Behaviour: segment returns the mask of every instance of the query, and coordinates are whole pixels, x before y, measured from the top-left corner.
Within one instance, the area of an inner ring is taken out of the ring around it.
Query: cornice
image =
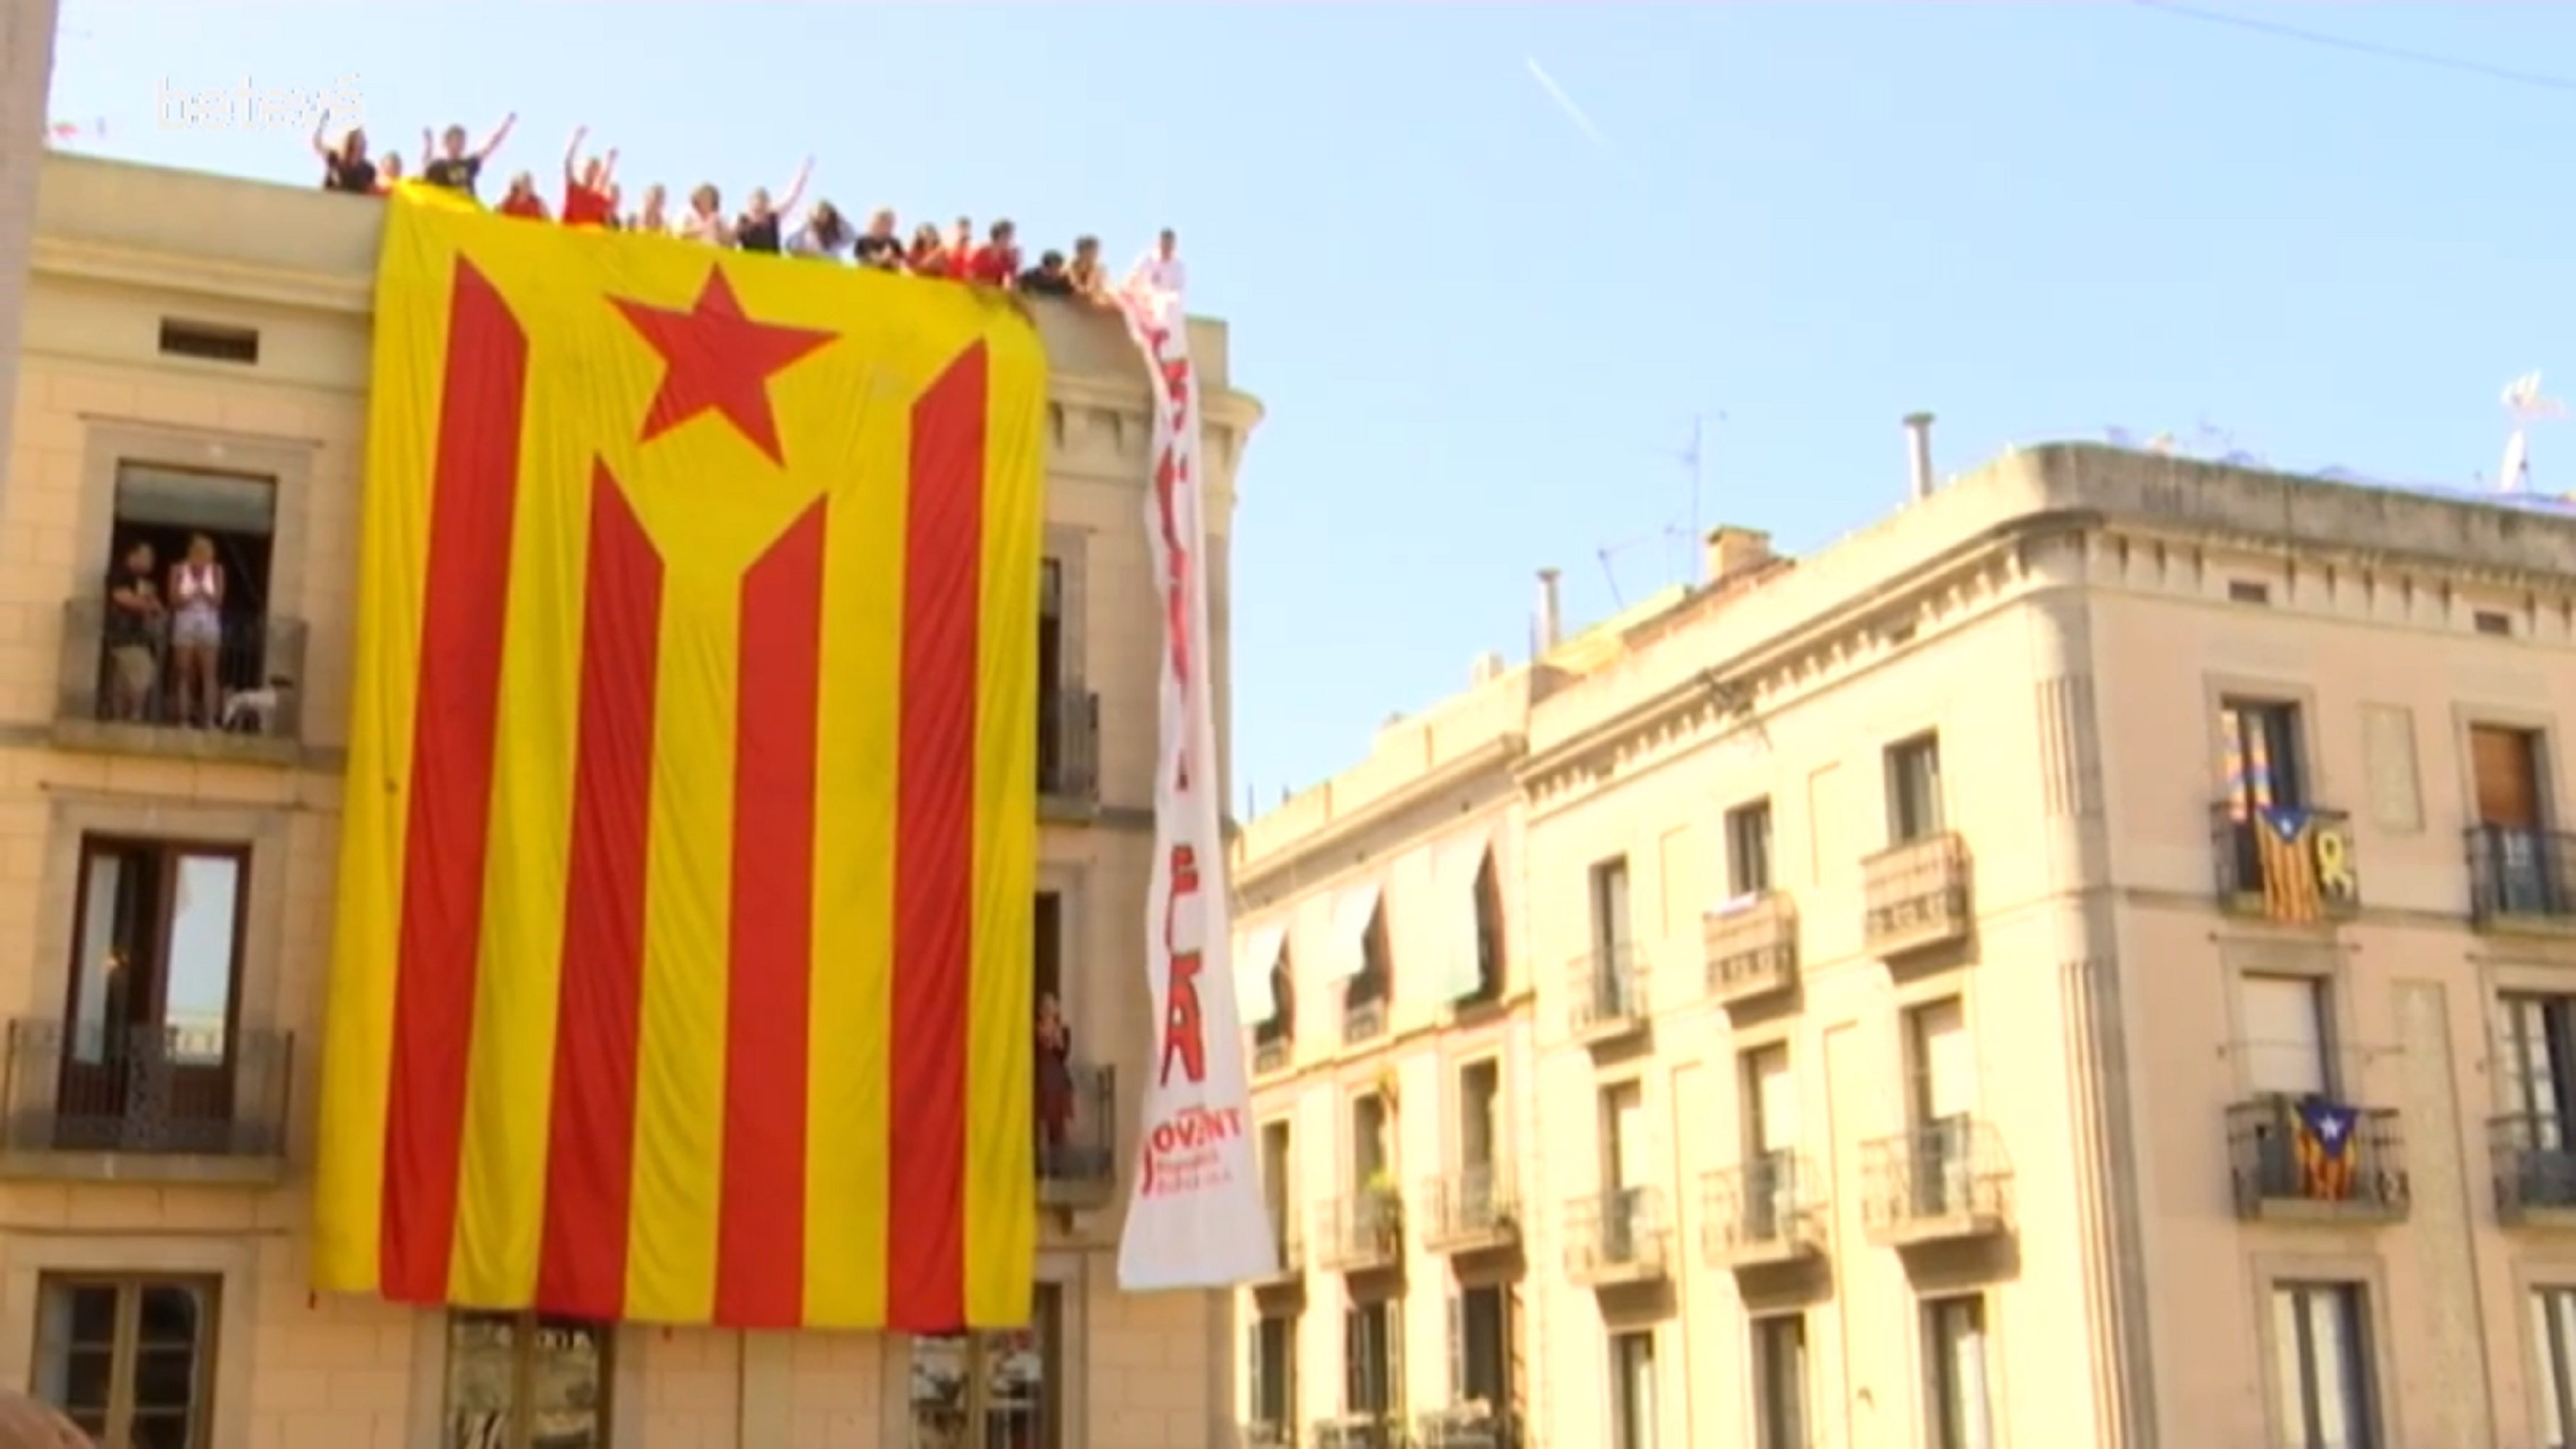
[[[1269,856],[1239,866],[1234,883],[1238,892],[1255,890],[1277,877],[1293,874],[1307,859],[1346,843],[1393,818],[1485,773],[1510,775],[1510,765],[1526,751],[1526,739],[1522,734],[1503,734],[1408,781],[1404,785],[1344,815],[1337,816]]]
[[[32,249],[31,268],[36,274],[125,287],[328,313],[364,316],[373,310],[373,279],[270,266],[206,257],[175,261],[166,252],[39,234]]]

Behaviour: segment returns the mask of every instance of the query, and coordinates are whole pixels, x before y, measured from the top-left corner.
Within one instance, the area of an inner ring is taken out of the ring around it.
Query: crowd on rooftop
[[[860,226],[827,199],[803,206],[814,166],[810,157],[779,193],[756,187],[745,196],[740,212],[728,216],[718,186],[699,184],[675,213],[663,184],[648,185],[630,210],[616,174],[616,149],[585,155],[587,128],[576,130],[565,154],[560,199],[551,207],[534,171],[518,171],[493,209],[507,216],[603,229],[657,233],[738,250],[847,261],[874,269],[973,282],[1021,292],[1106,303],[1114,286],[1103,265],[1098,237],[1075,237],[1069,252],[1047,248],[1028,265],[1013,221],[993,221],[978,238],[971,219],[962,216],[946,227],[924,222],[904,233],[893,208],[879,208]],[[382,196],[405,179],[399,153],[371,153],[365,130],[354,127],[333,142],[327,113],[312,137],[327,191]],[[422,135],[418,181],[476,198],[483,170],[516,129],[514,113],[477,145],[459,124]],[[1174,231],[1165,229],[1123,280],[1178,293],[1185,278]]]

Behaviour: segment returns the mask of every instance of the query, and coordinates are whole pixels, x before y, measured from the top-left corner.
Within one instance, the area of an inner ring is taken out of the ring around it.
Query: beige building
[[[1122,1296],[1113,1254],[1135,1085],[1104,1064],[1147,1059],[1149,1010],[1141,971],[1159,632],[1141,517],[1149,430],[1145,374],[1113,317],[1049,303],[1036,308],[1052,355],[1043,737],[1032,745],[1045,796],[1037,968],[1074,1025],[1079,1089],[1070,1148],[1044,1154],[1040,1305],[1030,1332],[980,1342],[550,1323],[423,1311],[309,1292],[306,1245],[315,1080],[348,698],[354,551],[377,207],[365,199],[55,155],[45,160],[0,543],[0,1007],[10,1023],[0,1090],[0,1385],[28,1384],[125,1449],[777,1449],[1083,1449],[1198,1449],[1228,1425],[1232,1354],[1221,1295]],[[231,584],[221,680],[237,688],[277,675],[294,684],[234,733],[174,727],[168,678],[124,679],[104,658],[105,579],[137,542],[170,553],[192,531],[213,535]],[[1223,327],[1191,324],[1208,386],[1214,525],[1230,517],[1233,472],[1259,408],[1229,387]],[[1225,544],[1213,545],[1221,631]]]
[[[2576,853],[2566,733],[2576,729],[2576,516],[2377,491],[2084,445],[2021,451],[1935,490],[1924,442],[1909,507],[1794,564],[1739,529],[1711,538],[1709,585],[1638,609],[1381,731],[1368,762],[1249,824],[1240,840],[1238,937],[1257,1059],[1255,1126],[1293,1267],[1236,1295],[1243,1443],[1434,1446],[1746,1446],[1750,1449],[2539,1449],[2576,1435]]]

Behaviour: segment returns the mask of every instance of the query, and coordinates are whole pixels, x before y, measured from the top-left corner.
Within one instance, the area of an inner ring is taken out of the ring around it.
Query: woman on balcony
[[[168,593],[173,605],[171,641],[176,681],[178,724],[203,728],[213,723],[219,702],[219,660],[223,636],[222,611],[226,580],[210,535],[192,534],[185,559],[172,569]]]
[[[1041,1173],[1068,1141],[1075,1095],[1070,1063],[1071,1034],[1055,994],[1041,994],[1037,1001],[1035,1093],[1040,1142]]]

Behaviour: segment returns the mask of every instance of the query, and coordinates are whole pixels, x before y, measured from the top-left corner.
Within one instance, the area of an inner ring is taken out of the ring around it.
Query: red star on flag
[[[666,371],[640,435],[647,442],[709,411],[719,412],[774,463],[785,465],[767,390],[768,378],[837,339],[837,333],[758,322],[746,316],[720,266],[713,267],[691,311],[676,311],[622,298],[610,299],[624,317],[663,358]]]

